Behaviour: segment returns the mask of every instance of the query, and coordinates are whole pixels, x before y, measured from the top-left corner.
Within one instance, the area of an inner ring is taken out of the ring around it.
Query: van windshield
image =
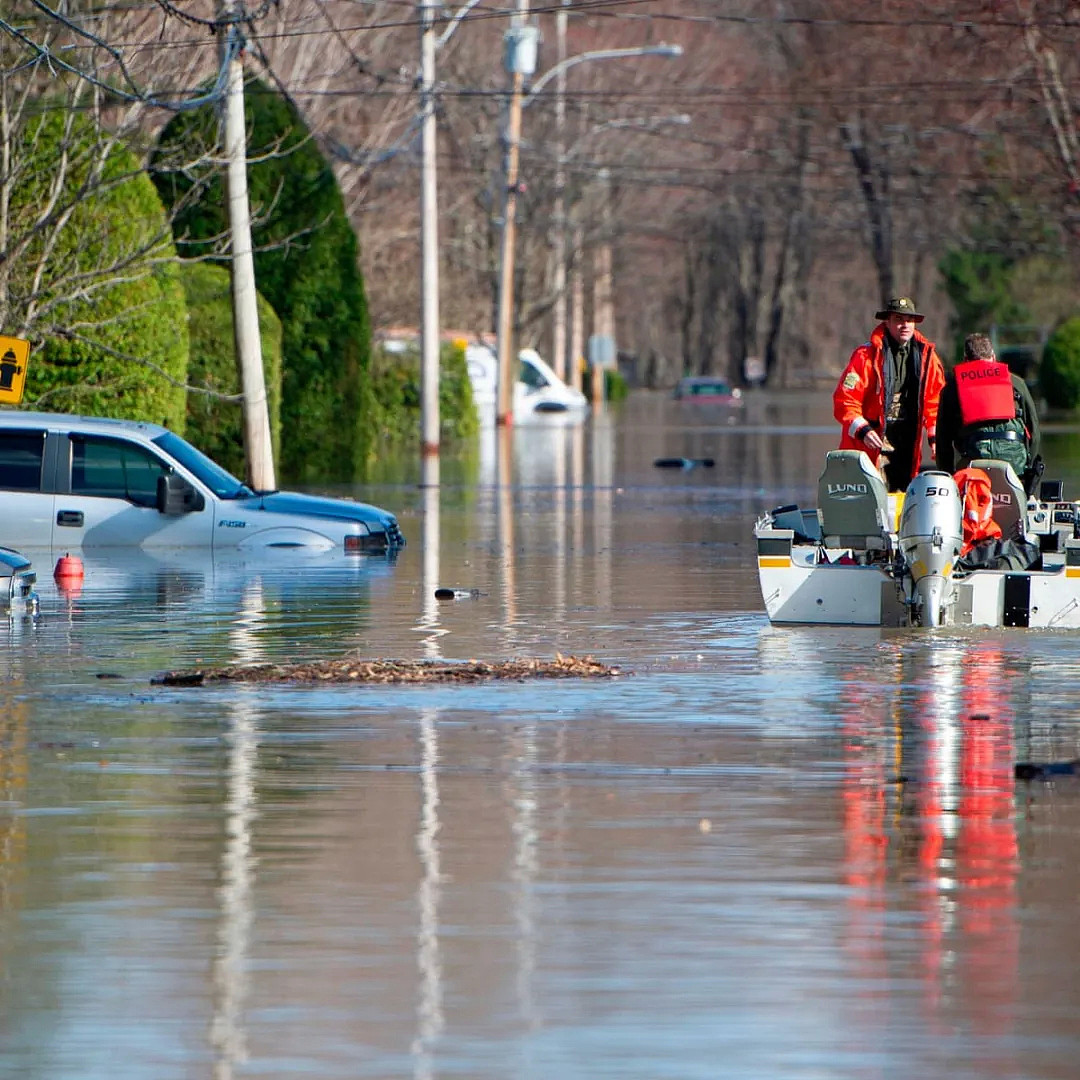
[[[253,494],[249,488],[226,470],[193,446],[172,432],[166,432],[153,439],[153,442],[213,491],[216,496],[223,499],[234,499]]]

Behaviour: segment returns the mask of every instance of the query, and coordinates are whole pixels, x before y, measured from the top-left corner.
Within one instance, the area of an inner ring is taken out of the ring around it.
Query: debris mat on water
[[[363,660],[353,657],[294,664],[266,664],[167,672],[152,679],[153,684],[172,686],[201,686],[211,682],[300,683],[471,683],[495,680],[521,680],[537,678],[612,678],[626,674],[620,668],[607,665],[588,657],[582,658],[557,654],[553,660],[519,659],[495,662],[454,661]]]

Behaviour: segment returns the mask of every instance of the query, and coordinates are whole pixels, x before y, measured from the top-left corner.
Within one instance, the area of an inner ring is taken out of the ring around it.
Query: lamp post
[[[533,102],[552,79],[559,79],[560,97],[566,93],[563,75],[570,68],[586,62],[656,55],[674,57],[682,55],[682,46],[663,43],[652,46],[590,50],[561,60],[539,78],[525,95],[524,80],[535,68],[535,36],[530,43],[531,51],[523,47],[522,31],[529,0],[518,0],[517,23],[507,34],[506,67],[512,79],[506,141],[505,182],[499,276],[497,323],[497,424],[504,427],[512,422],[512,334],[515,221],[517,198],[519,190],[518,167],[522,110]]]
[[[528,0],[519,0],[514,21],[505,38],[505,66],[512,79],[505,142],[503,208],[496,328],[497,350],[496,422],[498,426],[506,426],[512,421],[512,386],[510,352],[513,307],[514,251],[518,187],[518,167],[525,78],[535,71],[539,32],[525,23],[528,12]]]
[[[582,245],[582,229],[579,221],[575,227],[572,247],[575,269],[568,275],[567,264],[569,260],[568,217],[565,202],[566,169],[585,140],[607,131],[621,129],[633,129],[642,133],[655,134],[664,126],[688,126],[692,118],[687,114],[613,119],[598,125],[583,134],[570,149],[566,149],[560,125],[565,113],[556,110],[558,153],[554,216],[556,253],[553,288],[555,299],[553,305],[553,368],[561,378],[566,378],[573,388],[581,390],[581,371],[578,361],[583,352],[583,328],[584,294],[579,262]],[[608,248],[607,260],[609,299],[610,295],[610,236],[605,233],[605,244]],[[597,334],[609,333],[614,336],[614,308],[610,308],[610,330],[606,331],[597,326]],[[609,204],[604,201],[605,230],[609,230]],[[569,376],[563,369],[569,366]]]

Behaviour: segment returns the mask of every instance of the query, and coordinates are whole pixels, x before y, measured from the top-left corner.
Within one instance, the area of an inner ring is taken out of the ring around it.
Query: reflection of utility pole
[[[419,925],[417,931],[417,963],[420,979],[417,1007],[417,1031],[409,1049],[414,1063],[413,1076],[418,1080],[432,1080],[437,1077],[435,1047],[445,1028],[442,956],[439,935],[439,914],[443,877],[440,866],[440,795],[438,782],[439,756],[438,731],[439,708],[431,708],[420,711],[420,752],[421,809],[415,842],[422,870],[422,876],[418,890]]]
[[[223,0],[218,14],[223,23],[222,36],[228,69],[224,116],[224,146],[227,163],[227,184],[231,255],[231,273],[234,337],[243,398],[244,439],[247,462],[247,480],[255,491],[270,491],[276,488],[268,409],[258,321],[257,298],[254,272],[247,176],[244,94],[243,43],[235,0]]]
[[[244,1024],[245,1006],[249,988],[249,965],[255,879],[255,859],[252,851],[254,827],[258,804],[256,779],[259,734],[257,724],[260,715],[251,695],[244,695],[230,709],[232,724],[226,735],[227,757],[224,812],[226,837],[221,863],[221,883],[218,890],[221,915],[215,959],[213,965],[213,1009],[210,1038],[215,1054],[213,1080],[233,1080],[249,1058]]]
[[[506,127],[502,232],[501,243],[497,322],[497,424],[504,427],[512,422],[514,372],[512,362],[513,311],[514,307],[514,256],[517,201],[519,182],[518,175],[524,80],[535,71],[538,31],[525,25],[530,0],[518,0],[513,25],[507,33],[505,43],[505,66],[511,77],[511,90]]]
[[[422,612],[419,619],[418,628],[426,632],[421,641],[426,659],[441,659],[439,637],[446,632],[440,626],[439,602],[435,597],[440,584],[440,489],[436,483],[425,487],[422,498],[423,520],[421,553],[422,557],[421,585],[422,589]]]
[[[420,89],[422,124],[421,129],[421,255],[422,271],[421,354],[421,422],[422,486],[439,483],[440,423],[439,396],[440,363],[437,180],[436,169],[437,136],[434,89],[436,40],[434,23],[436,10],[434,0],[419,0],[421,32],[421,74]]]

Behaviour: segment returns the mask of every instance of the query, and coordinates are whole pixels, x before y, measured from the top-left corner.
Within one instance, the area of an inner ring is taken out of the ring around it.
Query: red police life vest
[[[978,359],[957,364],[954,371],[963,426],[982,423],[1003,421],[1015,419],[1016,411],[1011,378],[1007,365],[996,361]]]

